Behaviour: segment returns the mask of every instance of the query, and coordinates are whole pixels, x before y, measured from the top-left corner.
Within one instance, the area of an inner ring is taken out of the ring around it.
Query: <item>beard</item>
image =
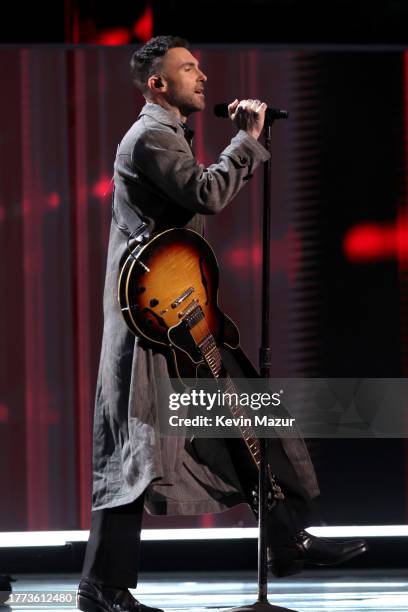
[[[188,93],[181,91],[176,90],[171,93],[167,98],[169,103],[173,106],[178,108],[183,116],[188,117],[191,113],[200,111],[205,108],[205,100],[204,96],[196,93]]]

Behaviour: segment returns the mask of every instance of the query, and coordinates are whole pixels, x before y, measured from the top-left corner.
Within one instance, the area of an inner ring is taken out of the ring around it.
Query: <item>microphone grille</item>
[[[221,104],[216,104],[214,107],[214,112],[215,116],[224,118],[228,118],[228,105],[225,103],[219,103]]]

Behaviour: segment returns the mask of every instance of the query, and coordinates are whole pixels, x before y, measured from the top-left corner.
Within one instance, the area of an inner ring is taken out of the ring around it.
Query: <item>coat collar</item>
[[[143,107],[139,115],[140,116],[147,115],[153,118],[159,122],[177,129],[180,127],[184,128],[184,126],[177,115],[173,112],[165,109],[159,105],[151,102],[147,102]]]

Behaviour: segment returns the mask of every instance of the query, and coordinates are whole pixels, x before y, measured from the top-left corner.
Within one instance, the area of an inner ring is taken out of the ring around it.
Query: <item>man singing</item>
[[[104,329],[95,405],[93,451],[93,498],[91,528],[77,600],[78,608],[86,612],[161,612],[136,601],[127,589],[136,587],[142,514],[144,506],[152,513],[188,515],[223,511],[242,502],[253,504],[252,492],[256,483],[246,468],[246,458],[234,441],[219,439],[189,441],[181,438],[159,436],[156,379],[169,377],[166,356],[127,328],[118,303],[117,290],[120,267],[138,235],[156,233],[174,227],[191,228],[203,234],[205,216],[221,211],[247,182],[258,165],[270,156],[258,140],[263,128],[266,104],[257,100],[235,100],[228,106],[230,118],[238,130],[217,161],[206,168],[196,160],[191,148],[192,132],[185,126],[188,115],[204,109],[207,78],[183,39],[170,36],[155,37],[133,54],[131,61],[132,77],[146,101],[138,119],[125,135],[118,148],[115,162],[113,208],[104,296]],[[298,439],[275,440],[271,441],[270,463],[285,497],[270,511],[268,521],[268,548],[270,568],[275,577],[299,573],[305,564],[332,565],[364,552],[366,544],[361,540],[338,542],[316,538],[304,531],[317,520],[313,501],[319,492],[314,470],[303,441]],[[252,367],[243,353],[240,366],[243,378]]]

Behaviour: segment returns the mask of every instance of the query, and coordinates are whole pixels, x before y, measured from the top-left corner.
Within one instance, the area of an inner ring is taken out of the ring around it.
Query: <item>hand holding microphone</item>
[[[219,117],[229,118],[234,121],[238,128],[242,129],[257,139],[262,131],[265,119],[265,117],[270,121],[277,119],[284,119],[288,118],[288,112],[284,110],[269,107],[258,100],[245,100],[239,101],[236,99],[228,105],[224,103],[215,105],[214,110],[214,114]]]
[[[257,100],[240,100],[236,99],[228,105],[228,115],[238,128],[243,130],[256,139],[258,139],[262,131],[264,123],[267,105]]]

